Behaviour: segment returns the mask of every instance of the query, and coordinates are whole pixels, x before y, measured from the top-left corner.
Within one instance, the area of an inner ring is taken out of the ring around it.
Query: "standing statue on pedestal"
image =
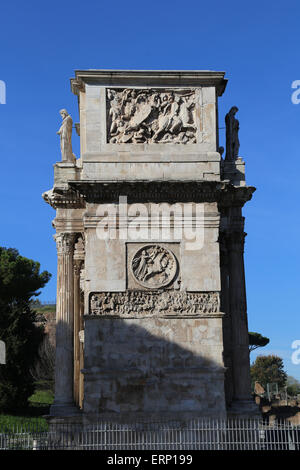
[[[225,116],[226,132],[226,151],[225,160],[234,162],[238,158],[239,148],[240,146],[238,134],[239,130],[239,121],[235,118],[235,114],[238,112],[238,108],[234,105],[230,110]]]
[[[65,162],[75,163],[76,158],[72,151],[72,130],[73,122],[71,117],[68,113],[66,109],[60,110],[60,114],[62,118],[62,124],[60,128],[57,133],[60,137],[60,142],[62,158],[62,161]]]

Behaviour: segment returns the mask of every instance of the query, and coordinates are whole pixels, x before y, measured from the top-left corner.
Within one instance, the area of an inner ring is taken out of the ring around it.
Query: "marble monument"
[[[58,266],[57,291],[55,398],[50,415],[66,419],[76,416],[88,422],[103,419],[126,421],[159,417],[173,420],[200,417],[250,416],[257,411],[251,400],[244,262],[244,218],[241,210],[256,189],[245,182],[245,164],[239,154],[237,108],[233,106],[226,116],[226,156],[222,157],[223,149],[219,145],[218,102],[228,84],[223,72],[207,71],[151,71],[79,70],[71,80],[71,90],[78,98],[79,122],[74,125],[80,138],[80,158],[75,159],[72,149],[72,119],[66,110],[60,111],[63,120],[59,133],[61,140],[61,160],[54,165],[54,186],[42,196],[56,211],[54,224]]]

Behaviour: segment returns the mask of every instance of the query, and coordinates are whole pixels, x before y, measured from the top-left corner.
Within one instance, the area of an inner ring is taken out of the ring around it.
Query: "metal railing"
[[[295,426],[286,422],[282,423],[267,424],[260,420],[212,420],[196,419],[185,422],[162,422],[125,424],[108,422],[100,422],[91,425],[49,424],[46,429],[40,425],[32,426],[0,427],[0,450],[20,449],[25,450],[55,450],[59,449],[70,450],[263,450],[300,450],[300,426]]]

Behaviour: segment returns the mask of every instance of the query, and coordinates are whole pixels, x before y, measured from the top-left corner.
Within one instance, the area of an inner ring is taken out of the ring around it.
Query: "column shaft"
[[[78,259],[74,259],[74,398],[75,402],[79,407],[80,403],[79,393],[80,383],[80,348],[79,331],[81,330],[80,309],[81,305],[80,296],[80,272],[82,264],[82,261]]]
[[[249,355],[248,323],[247,318],[246,293],[245,285],[244,264],[244,232],[234,232],[230,234],[228,246],[229,248],[229,268],[230,278],[229,282],[230,298],[231,329],[232,331],[232,356],[233,378],[233,400],[249,400],[251,397],[250,368]]]
[[[232,360],[232,336],[230,304],[229,279],[229,266],[228,253],[224,234],[220,234],[220,254],[221,276],[221,312],[225,313],[223,320],[223,334],[224,350],[223,354],[224,360],[224,365],[226,369],[225,376],[225,389],[226,403],[229,404],[232,402],[233,392]]]
[[[55,399],[50,411],[50,415],[64,415],[69,414],[74,405],[73,396],[73,348],[74,296],[73,265],[73,256],[74,234],[70,233],[58,233],[55,237],[57,245],[57,300],[56,323],[56,353],[55,376]]]

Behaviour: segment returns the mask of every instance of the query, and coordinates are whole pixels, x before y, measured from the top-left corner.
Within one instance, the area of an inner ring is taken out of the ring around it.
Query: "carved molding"
[[[105,182],[84,181],[69,181],[67,189],[53,190],[53,189],[43,193],[43,199],[55,209],[60,208],[84,208],[87,202],[103,203],[118,202],[120,197],[126,195],[128,199],[127,203],[144,202],[167,202],[171,203],[178,202],[218,202],[220,207],[241,207],[252,198],[255,188],[251,186],[235,187],[229,183],[202,181],[197,182],[193,181],[127,181]]]
[[[224,78],[225,72],[211,71],[171,71],[141,70],[137,71],[121,70],[77,70],[75,73],[75,78],[71,79],[71,84],[78,81],[82,83],[95,84],[98,86],[107,86],[108,83],[112,87],[117,87],[121,86],[128,87],[136,86],[143,87],[159,87],[163,84],[174,87],[193,87],[212,86],[216,87],[217,95],[221,96],[225,89],[228,80]],[[74,91],[72,86],[73,93]]]
[[[71,88],[72,92],[76,95],[79,95],[81,91],[82,92],[85,92],[85,84],[83,80],[79,78],[80,79],[71,79]]]
[[[59,255],[72,254],[73,252],[74,247],[74,243],[76,235],[75,233],[63,232],[61,232],[56,234],[52,237],[56,240],[57,254]]]
[[[89,303],[89,316],[106,317],[134,318],[147,317],[192,317],[215,316],[224,316],[220,311],[220,296],[219,292],[200,292],[156,291],[128,291],[124,292],[107,292],[91,293]]]
[[[251,186],[239,187],[235,187],[229,183],[221,182],[197,181],[125,181],[107,182],[73,181],[68,183],[77,193],[85,198],[86,202],[97,202],[101,203],[114,202],[118,202],[120,197],[126,195],[128,199],[127,203],[142,202],[213,202],[217,201],[221,207],[230,207],[234,206],[241,207],[252,198],[255,188]]]
[[[115,144],[134,143],[134,144],[167,143],[175,143],[179,144],[196,143],[196,113],[195,109],[196,105],[195,90],[191,89],[133,89],[127,88],[119,89],[107,89],[106,104],[107,102],[107,142]]]
[[[47,191],[42,194],[43,199],[50,205],[55,209],[60,208],[72,207],[73,208],[84,208],[85,206],[84,196],[73,190],[67,187],[64,191],[62,188],[59,192],[53,189]]]

